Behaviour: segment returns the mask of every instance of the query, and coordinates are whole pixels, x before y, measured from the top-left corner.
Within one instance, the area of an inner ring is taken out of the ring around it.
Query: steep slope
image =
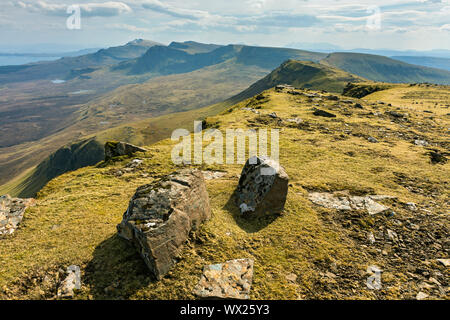
[[[104,159],[104,145],[95,139],[86,139],[88,140],[79,141],[63,147],[59,149],[44,160],[35,168],[25,176],[25,178],[11,188],[9,193],[25,198],[34,197],[39,190],[50,180],[64,173],[68,172],[97,163]]]
[[[450,84],[450,71],[436,69],[419,66],[406,63],[386,57],[374,55],[353,53],[332,53],[322,60],[321,63],[339,68],[346,71],[370,80],[397,83],[420,83],[425,82],[441,84]]]
[[[147,51],[144,55],[136,60],[125,63],[123,67],[128,67],[130,74],[140,74],[148,72],[162,74],[162,75],[184,73],[221,63],[235,56],[236,52],[235,46],[220,47],[210,52],[202,53],[190,54],[182,50],[174,49],[170,47],[158,46],[154,46]]]
[[[117,236],[116,226],[120,221],[136,188],[180,168],[171,162],[171,150],[177,142],[166,140],[148,147],[148,152],[140,156],[144,161],[140,168],[123,173],[132,158],[122,158],[104,166],[84,168],[55,178],[39,193],[36,206],[28,210],[20,227],[11,237],[0,242],[0,298],[52,299],[56,291],[54,281],[59,269],[75,264],[82,268],[82,286],[75,299],[194,299],[193,290],[200,278],[204,265],[240,258],[250,258],[255,261],[253,280],[250,295],[251,299],[414,299],[419,292],[426,292],[430,299],[447,299],[448,269],[435,259],[447,259],[446,243],[448,236],[448,164],[431,164],[427,148],[414,144],[416,136],[429,142],[433,149],[445,150],[448,121],[445,105],[449,103],[449,87],[396,85],[379,104],[378,97],[367,96],[364,100],[339,97],[341,102],[327,100],[320,91],[300,90],[294,95],[288,90],[268,90],[262,93],[262,99],[251,98],[208,120],[225,135],[226,129],[280,129],[280,160],[291,180],[284,214],[274,219],[245,219],[239,213],[233,193],[238,183],[243,164],[217,164],[197,166],[201,169],[226,172],[224,177],[206,181],[212,209],[212,218],[197,229],[180,253],[179,261],[166,277],[159,281],[152,279],[144,262],[129,243]],[[361,210],[343,212],[318,206],[309,201],[310,192],[335,192],[341,195],[385,195],[393,197],[380,201],[390,209],[386,212],[372,216]],[[382,289],[369,290],[366,283],[372,274],[367,269],[374,265],[382,270]],[[318,102],[319,108],[335,114],[335,118],[315,117],[313,110]],[[388,112],[393,110],[408,115],[406,119],[394,119]],[[303,119],[298,125],[287,120],[293,117]],[[259,108],[260,115],[249,111],[245,107]],[[421,94],[427,90],[433,92],[422,101]],[[376,137],[379,143],[370,143],[367,137]],[[431,108],[433,119],[423,111]],[[360,103],[364,109],[353,108],[354,103]],[[322,100],[310,101],[311,94]],[[274,111],[280,119],[269,117]]]
[[[284,63],[265,77],[252,85],[246,90],[231,98],[226,102],[230,105],[239,102],[277,85],[284,84],[288,84],[297,87],[308,88],[316,90],[325,90],[337,93],[341,93],[348,82],[355,82],[364,81],[364,79],[335,68],[313,62],[289,60]]]
[[[392,56],[393,59],[405,62],[406,63],[418,65],[433,68],[441,69],[445,70],[450,71],[450,58],[429,57],[423,56]]]
[[[122,70],[130,74],[154,73],[164,75],[182,73],[217,64],[236,57],[236,63],[249,66],[255,66],[269,70],[274,69],[287,59],[292,59],[314,61],[318,61],[326,56],[325,54],[293,49],[258,47],[254,47],[239,45],[234,45],[220,46],[210,51],[197,53],[195,49],[189,50],[179,49],[178,45],[168,47],[162,46],[155,46],[149,49],[142,57],[119,64],[114,70]]]

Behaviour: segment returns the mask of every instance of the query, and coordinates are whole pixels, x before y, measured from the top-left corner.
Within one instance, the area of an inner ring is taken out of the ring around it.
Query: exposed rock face
[[[137,152],[144,152],[147,150],[146,149],[130,144],[123,142],[117,142],[109,141],[111,142],[106,142],[105,147],[105,161],[106,161],[114,157],[127,155],[131,155]]]
[[[80,267],[75,265],[72,265],[67,268],[66,275],[66,277],[61,283],[59,287],[57,292],[57,296],[60,298],[73,298],[74,294],[74,290],[80,290],[81,288],[81,276]]]
[[[212,180],[219,179],[227,175],[227,172],[219,171],[202,171],[203,175],[206,181],[207,180]]]
[[[336,116],[336,115],[326,111],[319,109],[315,108],[313,113],[315,116],[319,116],[331,118],[335,118]]]
[[[249,295],[253,278],[253,260],[249,259],[239,259],[228,261],[222,264],[208,265],[204,267],[203,274],[199,283],[194,290],[194,294],[202,298],[240,299],[249,299]]]
[[[151,184],[139,187],[131,200],[128,208],[123,217],[123,221],[117,226],[119,235],[124,238],[131,241],[137,248],[150,270],[157,279],[161,279],[175,263],[191,230],[195,230],[201,223],[210,218],[211,212],[208,195],[202,171],[186,169],[167,176],[162,179]]]
[[[445,155],[437,151],[430,151],[429,153],[431,160],[432,163],[435,164],[441,163],[443,164],[447,162],[448,160]]]
[[[241,174],[237,191],[237,202],[242,214],[246,214],[250,213],[254,214],[267,213],[280,213],[284,207],[288,190],[288,185],[289,177],[285,171],[278,162],[267,157],[251,157],[246,163]]]
[[[392,197],[387,196],[357,196],[341,195],[330,193],[322,193],[314,192],[309,194],[309,199],[314,203],[323,207],[332,209],[341,210],[365,210],[371,215],[377,214],[385,211],[389,209],[389,208],[375,201],[376,200],[380,200]]]
[[[23,218],[24,213],[27,208],[35,204],[35,199],[28,199],[12,198],[8,195],[0,196],[0,237],[3,237],[12,234],[18,227]]]

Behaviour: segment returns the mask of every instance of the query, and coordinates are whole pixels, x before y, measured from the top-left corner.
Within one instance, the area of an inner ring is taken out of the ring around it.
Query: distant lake
[[[41,61],[47,61],[56,60],[60,58],[61,57],[44,57],[24,56],[1,56],[0,54],[0,66],[11,65],[18,65]]]
[[[61,84],[67,82],[64,80],[57,79],[50,81],[54,84]]]

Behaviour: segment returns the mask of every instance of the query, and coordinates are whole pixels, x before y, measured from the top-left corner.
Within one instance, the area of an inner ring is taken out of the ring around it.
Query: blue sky
[[[222,0],[134,0],[110,1],[80,0],[76,1],[58,0],[2,0],[0,4],[0,48],[20,48],[25,45],[52,44],[69,49],[118,45],[136,38],[143,38],[167,44],[172,41],[194,40],[202,42],[223,44],[236,43],[270,46],[284,46],[291,43],[326,42],[345,48],[377,48],[426,50],[437,49],[450,49],[450,0],[362,0],[358,1],[338,0]],[[81,6],[81,30],[70,30],[66,27],[67,7],[76,4]]]

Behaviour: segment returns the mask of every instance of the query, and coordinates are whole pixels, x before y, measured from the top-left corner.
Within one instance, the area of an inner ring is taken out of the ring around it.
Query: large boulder
[[[3,237],[12,234],[18,227],[23,218],[26,209],[31,206],[35,204],[35,199],[29,199],[13,198],[8,195],[4,195],[0,197],[0,237]]]
[[[167,176],[151,184],[139,187],[130,202],[128,209],[124,214],[122,222],[117,227],[120,236],[132,242],[137,248],[150,270],[157,279],[161,279],[175,263],[181,252],[183,245],[188,238],[190,232],[198,227],[201,223],[210,218],[211,212],[208,195],[202,171],[185,169]]]
[[[247,161],[242,171],[237,190],[237,202],[242,214],[258,214],[262,213],[279,214],[283,210],[286,200],[288,190],[289,178],[283,167],[276,161],[267,157],[262,157],[254,156]]]
[[[253,268],[254,262],[250,259],[236,259],[220,264],[208,265],[204,267],[203,274],[198,284],[193,291],[195,295],[201,298],[239,299],[249,299],[249,295],[253,278]]]
[[[105,161],[107,161],[112,158],[115,157],[127,155],[129,156],[137,152],[143,152],[147,151],[146,149],[130,144],[124,142],[110,141],[105,143]]]

